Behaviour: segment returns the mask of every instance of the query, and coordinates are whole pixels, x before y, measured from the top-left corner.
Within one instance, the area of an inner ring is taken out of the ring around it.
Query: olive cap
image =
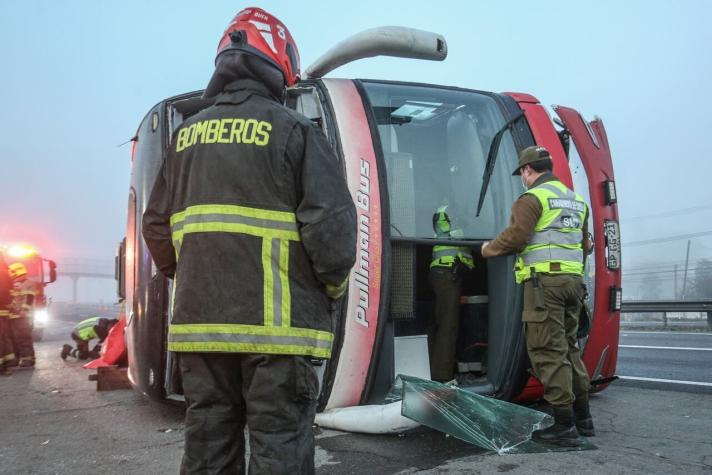
[[[520,169],[524,166],[536,162],[548,159],[551,159],[550,153],[546,148],[539,146],[531,146],[526,148],[521,152],[519,156],[519,160],[517,168],[513,171],[512,176],[520,175]]]

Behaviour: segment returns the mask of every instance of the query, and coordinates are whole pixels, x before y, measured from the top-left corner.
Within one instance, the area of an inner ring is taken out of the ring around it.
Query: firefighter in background
[[[90,358],[94,359],[99,357],[102,344],[108,335],[109,331],[118,321],[118,319],[109,319],[96,316],[85,319],[78,323],[72,330],[71,337],[77,345],[76,349],[67,344],[63,345],[60,356],[64,360],[70,355],[78,359],[83,360]],[[99,340],[91,351],[89,345],[90,341],[95,339]]]
[[[356,252],[356,213],[340,164],[322,131],[307,118],[283,106],[285,87],[294,85],[299,79],[299,54],[295,43],[284,24],[260,8],[247,8],[236,15],[219,42],[215,71],[205,92],[205,97],[217,96],[213,105],[186,120],[176,131],[143,216],[143,235],[158,269],[173,280],[172,320],[168,330],[168,350],[176,352],[186,401],[185,446],[180,473],[245,473],[245,424],[249,429],[250,451],[249,474],[314,474],[314,439],[312,430],[319,384],[311,359],[329,359],[333,340],[332,302],[344,294]]]
[[[9,322],[10,311],[12,303],[12,281],[7,264],[2,253],[0,251],[0,376],[12,375],[12,371],[8,364],[15,359],[10,331]]]
[[[429,275],[429,281],[435,296],[435,325],[431,347],[431,378],[436,381],[447,382],[454,379],[454,372],[457,340],[459,327],[460,301],[463,274],[474,268],[474,263],[470,249],[466,247],[445,245],[440,244],[433,247],[432,258]],[[462,230],[453,228],[447,206],[442,206],[433,214],[433,227],[438,239],[449,239],[462,237]]]
[[[523,320],[525,327],[527,348],[534,373],[544,386],[544,398],[552,408],[555,421],[553,426],[533,433],[533,440],[574,447],[580,443],[577,435],[594,436],[594,429],[589,407],[590,379],[581,357],[576,337],[580,310],[585,289],[583,278],[585,256],[592,248],[588,233],[588,209],[583,198],[566,187],[552,172],[553,166],[549,152],[543,147],[532,146],[522,150],[514,175],[520,175],[527,191],[513,204],[510,225],[493,240],[482,245],[482,256],[488,258],[516,253],[515,280],[524,284]]]
[[[38,284],[27,278],[27,269],[23,263],[13,263],[9,265],[9,273],[13,279],[13,302],[9,322],[16,356],[19,358],[18,363],[19,368],[31,368],[35,366],[35,355],[33,343],[31,314],[34,310],[35,301],[38,294]]]

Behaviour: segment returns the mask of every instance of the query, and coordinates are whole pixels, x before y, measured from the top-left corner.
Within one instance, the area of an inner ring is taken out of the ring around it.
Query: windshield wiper
[[[478,202],[476,217],[479,217],[491,176],[493,172],[496,159],[501,140],[505,132],[509,129],[520,119],[525,116],[523,111],[508,121],[504,125],[494,136],[489,148],[487,160],[483,177],[482,186]]]

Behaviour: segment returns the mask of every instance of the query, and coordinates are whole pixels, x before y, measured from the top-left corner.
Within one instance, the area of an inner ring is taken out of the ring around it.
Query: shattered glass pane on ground
[[[440,383],[409,376],[399,375],[392,389],[386,398],[386,403],[402,399],[402,415],[429,427],[499,454],[590,450],[597,448],[584,438],[580,438],[581,445],[577,447],[566,447],[538,443],[531,440],[532,431],[547,427],[553,423],[553,419],[547,414],[511,403],[483,396]]]

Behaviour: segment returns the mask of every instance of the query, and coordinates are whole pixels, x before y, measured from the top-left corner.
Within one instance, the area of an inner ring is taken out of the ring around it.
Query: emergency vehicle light
[[[609,310],[612,312],[620,311],[622,306],[622,288],[612,287],[611,286],[609,296]]]
[[[29,246],[21,245],[16,245],[10,247],[6,253],[10,256],[19,259],[28,257],[33,255],[37,253],[35,249]]]
[[[42,308],[40,309],[36,309],[34,312],[34,323],[37,324],[47,324],[49,321],[49,313],[47,309],[46,308]]]
[[[604,192],[606,204],[609,205],[613,204],[617,202],[617,196],[615,182],[611,180],[604,182]]]

